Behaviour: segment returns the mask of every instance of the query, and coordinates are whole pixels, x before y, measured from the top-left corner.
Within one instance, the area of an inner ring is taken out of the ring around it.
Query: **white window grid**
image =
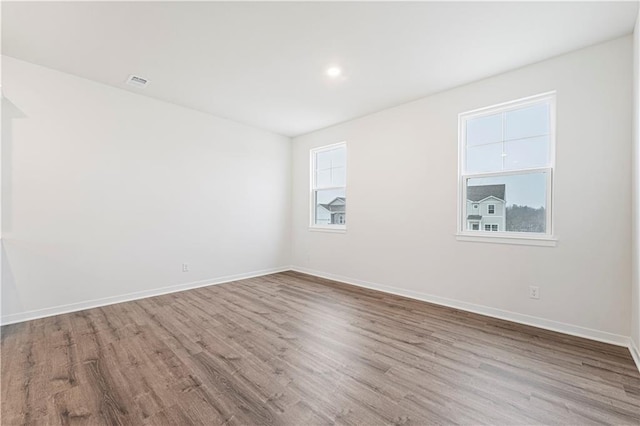
[[[458,220],[458,234],[473,236],[482,235],[489,236],[504,236],[526,238],[552,237],[554,235],[553,228],[553,171],[555,167],[556,121],[556,91],[551,91],[545,93],[474,110],[459,114],[458,126],[459,144],[458,150],[459,156],[458,163],[459,175]],[[509,232],[502,230],[497,232],[481,230],[477,231],[471,231],[466,228],[467,206],[467,180],[475,178],[484,178],[509,176],[526,174],[529,173],[544,173],[546,178],[545,233]],[[501,141],[475,145],[474,147],[491,144],[503,143],[502,170],[491,172],[478,172],[470,173],[466,172],[466,124],[469,120],[497,114],[502,113],[502,136]],[[549,158],[547,167],[514,169],[504,170],[505,154],[505,143],[511,140],[523,140],[547,135],[549,139]],[[504,114],[544,102],[549,105],[549,133],[545,134],[514,139],[505,139],[505,125]]]
[[[343,218],[342,224],[316,224],[316,206],[317,192],[320,190],[335,190],[344,189],[346,199],[346,190],[347,186],[346,177],[346,173],[348,160],[345,156],[345,162],[344,166],[345,172],[345,181],[344,185],[317,186],[317,171],[330,169],[333,171],[334,167],[321,169],[317,169],[317,154],[327,152],[344,147],[346,155],[346,142],[337,143],[316,148],[310,150],[310,228],[322,230],[336,230],[341,231],[346,230],[346,224]],[[345,217],[346,215],[346,205],[345,207]],[[331,182],[333,176],[331,176]]]

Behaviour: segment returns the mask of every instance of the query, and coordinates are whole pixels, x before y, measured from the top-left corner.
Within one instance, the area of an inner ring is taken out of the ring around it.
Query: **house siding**
[[[466,230],[472,230],[471,223],[475,222],[479,222],[479,230],[484,230],[484,225],[489,224],[497,224],[499,228],[499,231],[505,231],[506,229],[505,201],[490,197],[478,202],[467,200],[467,211]],[[468,215],[479,215],[483,217],[478,221],[468,219]],[[495,205],[494,214],[489,214],[489,205]],[[474,205],[478,205],[477,209],[472,208]]]

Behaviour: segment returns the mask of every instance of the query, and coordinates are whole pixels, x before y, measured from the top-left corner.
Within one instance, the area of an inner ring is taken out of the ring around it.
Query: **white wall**
[[[463,306],[509,313],[541,325],[565,324],[592,337],[604,339],[630,335],[640,343],[638,272],[640,157],[638,125],[638,85],[633,89],[636,111],[631,119],[631,37],[621,38],[294,139],[292,175],[291,142],[287,138],[3,56],[2,187],[2,319],[7,322],[113,300],[132,293],[143,295],[181,284],[204,283],[288,266],[293,242],[293,264],[300,269]],[[558,91],[558,128],[555,223],[559,244],[554,248],[456,242],[457,113],[554,89]],[[344,140],[349,144],[348,232],[342,235],[308,231],[308,149]],[[635,153],[633,234],[627,226],[632,220],[630,143],[633,126]],[[541,286],[541,300],[533,301],[526,296],[529,284]],[[487,267],[498,269],[500,276],[482,274]],[[639,31],[635,31],[636,79]],[[183,262],[189,263],[191,272],[181,273]]]
[[[630,334],[631,224],[631,136],[632,38],[627,36],[438,94],[293,139],[293,263],[298,269],[462,306],[588,336],[623,343]],[[541,93],[557,89],[557,167],[555,173],[555,227],[558,247],[533,247],[456,241],[457,153],[457,115],[461,112]],[[347,233],[341,234],[308,231],[309,189],[309,149],[346,140],[348,145]],[[528,286],[540,286],[540,301],[528,298]]]
[[[288,266],[290,253],[291,142],[288,138],[6,57],[2,58],[2,86],[7,100],[16,108],[3,108],[2,232],[5,263],[2,268],[2,308],[4,322],[60,311],[61,304],[77,309],[90,301],[109,301],[122,295],[193,282],[205,282]],[[189,263],[190,273],[181,272],[181,263]]]
[[[640,346],[640,11],[639,11],[634,33],[633,38],[633,144],[633,154],[632,158],[633,164],[632,203],[632,272],[631,317],[631,338],[637,351]]]

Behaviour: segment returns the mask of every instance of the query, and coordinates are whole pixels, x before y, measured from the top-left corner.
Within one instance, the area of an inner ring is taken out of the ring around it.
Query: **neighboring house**
[[[346,223],[346,198],[342,197],[338,197],[326,204],[319,204],[316,213],[316,222],[319,224],[337,224],[342,225]]]
[[[504,232],[506,223],[505,216],[505,184],[497,184],[495,185],[485,185],[471,186],[467,187],[467,230],[472,230],[491,231],[496,232],[500,231]]]

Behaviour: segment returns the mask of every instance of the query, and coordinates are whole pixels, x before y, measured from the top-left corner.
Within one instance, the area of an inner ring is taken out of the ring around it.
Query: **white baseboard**
[[[633,339],[628,339],[630,340],[629,347],[632,357],[639,371],[640,371],[640,351],[636,345],[636,344]]]
[[[379,284],[296,266],[292,266],[291,270],[356,286],[380,291],[453,308],[527,325],[602,342],[631,348],[630,337],[587,328],[542,318],[470,303],[419,292]]]
[[[187,290],[245,279],[291,270],[290,266],[282,266],[284,267],[273,268],[245,273],[198,281],[174,285],[120,295],[57,306],[2,316],[1,325],[6,325],[21,322],[67,313],[119,303]]]
[[[1,317],[1,325],[7,325],[67,313],[166,294],[272,274],[291,270],[347,284],[397,295],[466,311],[527,325],[624,347],[628,347],[634,361],[640,372],[640,351],[633,340],[629,337],[537,317],[451,299],[420,292],[393,287],[296,266],[279,267],[210,279],[180,284],[154,289],[52,307],[7,315]]]

